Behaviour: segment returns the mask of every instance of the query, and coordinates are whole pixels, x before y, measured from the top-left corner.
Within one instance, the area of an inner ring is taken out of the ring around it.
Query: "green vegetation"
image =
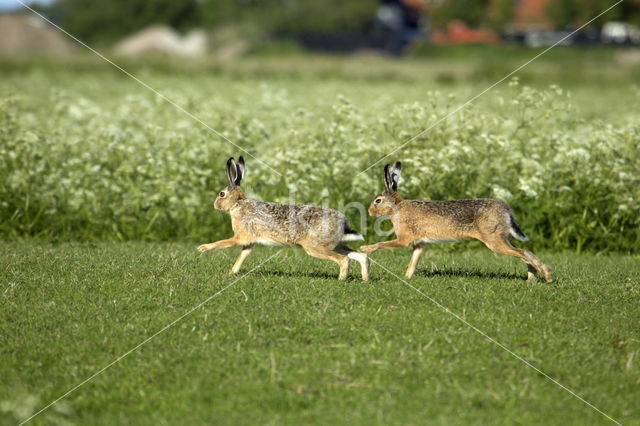
[[[0,237],[7,239],[30,237],[61,240],[214,240],[230,234],[228,217],[212,211],[212,196],[225,185],[224,164],[229,156],[243,153],[111,66],[80,58],[77,66],[4,61],[0,89]],[[640,232],[639,127],[636,116],[638,93],[633,72],[611,64],[586,73],[567,90],[545,83],[550,73],[573,75],[566,62],[543,61],[526,69],[527,85],[512,80],[483,95],[475,104],[445,120],[392,155],[387,161],[402,160],[406,164],[402,192],[406,197],[432,199],[495,197],[509,202],[537,247],[562,250],[637,251]],[[246,186],[251,194],[269,200],[326,203],[338,209],[350,202],[368,203],[381,186],[381,164],[359,174],[377,160],[433,124],[494,81],[476,75],[483,67],[473,60],[447,59],[439,53],[441,60],[394,62],[379,58],[249,57],[233,65],[211,62],[189,65],[132,63],[127,69],[264,162],[248,157]],[[587,67],[616,52],[597,51],[577,66]],[[517,66],[516,59],[501,66]],[[346,212],[356,221],[355,211]]]
[[[605,0],[592,0],[588,2],[584,2],[579,0],[558,0],[550,2],[547,7],[547,12],[553,23],[559,28],[563,28],[569,26],[574,26],[578,23],[587,22],[611,6],[615,3]],[[637,0],[631,0],[633,1],[623,2],[603,15],[594,22],[600,25],[608,21],[615,21],[624,20],[636,24],[640,23],[640,8]]]
[[[294,34],[307,32],[336,33],[361,33],[373,29],[379,0],[342,1],[338,0],[261,0],[253,1],[231,0],[156,0],[152,2],[141,0],[112,0],[107,3],[100,0],[58,0],[51,5],[38,7],[41,11],[73,34],[88,42],[111,42],[143,27],[160,23],[184,30],[198,26],[214,31],[233,29],[246,34],[257,32],[263,35],[282,33]],[[436,28],[444,28],[453,20],[461,20],[474,27],[489,27],[501,32],[513,21],[516,9],[514,0],[448,0],[443,2],[426,2],[428,19]],[[559,29],[584,24],[614,4],[612,0],[554,0],[548,4],[546,12],[551,23]],[[627,0],[597,19],[592,25],[599,26],[608,21],[640,22],[640,8],[637,0]]]
[[[275,254],[272,259],[35,419],[34,424],[109,424],[206,423],[243,424],[425,424],[608,424],[607,419],[546,379],[374,264],[372,282],[362,283],[353,264],[349,281],[338,283],[334,264],[307,257],[301,250],[258,249],[245,263],[247,272]],[[0,245],[0,267],[4,276],[0,288],[0,424],[16,424],[68,390],[237,279],[226,274],[239,250],[230,249],[199,255],[193,244],[103,243],[36,244],[21,242]],[[640,263],[633,257],[539,253],[542,259],[556,268],[558,284],[525,284],[525,266],[519,261],[484,250],[447,253],[435,247],[426,255],[410,283],[625,425],[640,424],[638,401]],[[372,258],[400,275],[410,255],[408,249],[376,253]]]
[[[141,0],[112,0],[107,3],[97,0],[58,0],[48,7],[40,6],[40,10],[71,33],[85,41],[93,43],[100,42],[107,43],[112,42],[144,27],[155,24],[165,24],[181,30],[187,30],[196,27],[200,27],[213,31],[233,29],[248,34],[257,31],[262,35],[285,32],[294,33],[309,31],[330,32],[357,32],[372,26],[378,5],[378,0],[360,0],[356,2],[346,2],[339,0],[297,0],[291,1],[271,0],[249,1],[227,0],[156,0],[152,2]]]

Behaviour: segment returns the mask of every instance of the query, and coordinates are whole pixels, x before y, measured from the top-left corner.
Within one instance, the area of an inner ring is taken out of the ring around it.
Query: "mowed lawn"
[[[348,281],[336,281],[337,267],[293,249],[257,248],[244,265],[245,276],[227,275],[239,249],[198,254],[196,244],[112,243],[67,243],[54,245],[29,242],[3,242],[0,247],[0,423],[15,424],[39,410],[202,303],[207,302],[36,417],[32,424],[471,424],[611,424],[608,419],[375,264],[371,282],[361,283],[354,263]],[[520,261],[462,245],[459,251],[437,248],[428,250],[410,284],[493,338],[622,424],[640,424],[640,263],[638,257],[539,253],[556,270],[557,284],[525,284],[526,268]],[[374,253],[373,259],[401,276],[410,254],[407,249]]]

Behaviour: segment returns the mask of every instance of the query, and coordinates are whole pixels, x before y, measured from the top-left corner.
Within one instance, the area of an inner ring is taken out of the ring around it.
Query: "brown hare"
[[[369,261],[367,255],[347,248],[347,242],[364,240],[362,235],[350,228],[344,215],[337,211],[325,207],[309,205],[271,203],[247,197],[239,186],[244,176],[245,166],[243,157],[239,157],[237,165],[232,157],[227,162],[227,172],[228,186],[220,191],[214,203],[214,209],[230,212],[234,237],[212,243],[200,245],[197,249],[201,252],[238,245],[242,245],[243,249],[230,273],[238,273],[243,262],[251,252],[255,244],[286,246],[300,246],[311,256],[336,262],[340,268],[338,280],[347,278],[349,259],[357,260],[361,267],[362,280],[369,280]]]
[[[401,171],[401,163],[397,161],[392,171],[389,164],[384,167],[385,191],[375,197],[368,210],[371,216],[387,216],[391,219],[397,239],[360,247],[361,251],[369,254],[381,249],[411,246],[414,250],[404,277],[411,278],[425,246],[429,243],[439,243],[475,239],[482,241],[492,251],[517,257],[523,260],[528,265],[528,281],[536,281],[536,274],[540,273],[548,283],[553,281],[551,269],[540,261],[533,253],[513,246],[509,240],[509,236],[521,241],[528,239],[517,223],[512,210],[505,202],[493,199],[470,199],[439,201],[404,200],[397,192]]]

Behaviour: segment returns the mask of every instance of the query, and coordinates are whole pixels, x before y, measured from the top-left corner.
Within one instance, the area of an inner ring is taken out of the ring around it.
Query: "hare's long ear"
[[[230,187],[234,187],[236,186],[236,182],[238,175],[238,169],[233,157],[232,157],[228,159],[226,167],[227,176],[228,182]]]
[[[397,161],[395,164],[394,169],[390,172],[391,187],[394,193],[397,191],[401,175],[401,172],[402,166],[401,162]]]
[[[240,156],[238,160],[238,162],[236,166],[237,170],[237,175],[235,183],[238,186],[240,186],[242,179],[243,181],[245,170],[245,165],[244,160],[242,156]]]
[[[392,188],[393,182],[391,178],[390,170],[390,166],[388,163],[384,168],[384,174],[385,192],[388,193],[392,193],[394,192]]]

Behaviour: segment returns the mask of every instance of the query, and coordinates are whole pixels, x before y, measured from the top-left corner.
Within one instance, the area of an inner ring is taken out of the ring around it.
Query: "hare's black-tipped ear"
[[[390,166],[388,163],[384,168],[384,174],[385,192],[389,193],[393,193],[392,186],[393,182],[391,178],[390,170]]]
[[[397,161],[395,164],[393,171],[391,171],[390,175],[392,192],[396,192],[398,188],[399,182],[401,176],[401,172],[402,166],[401,162]]]
[[[238,175],[238,169],[233,157],[232,157],[228,159],[226,167],[227,176],[228,182],[230,187],[234,187],[236,186],[236,182]]]
[[[235,183],[238,186],[240,186],[242,179],[243,181],[245,170],[245,165],[244,160],[242,156],[240,156],[238,160],[238,162],[236,166],[237,170],[237,175]]]

